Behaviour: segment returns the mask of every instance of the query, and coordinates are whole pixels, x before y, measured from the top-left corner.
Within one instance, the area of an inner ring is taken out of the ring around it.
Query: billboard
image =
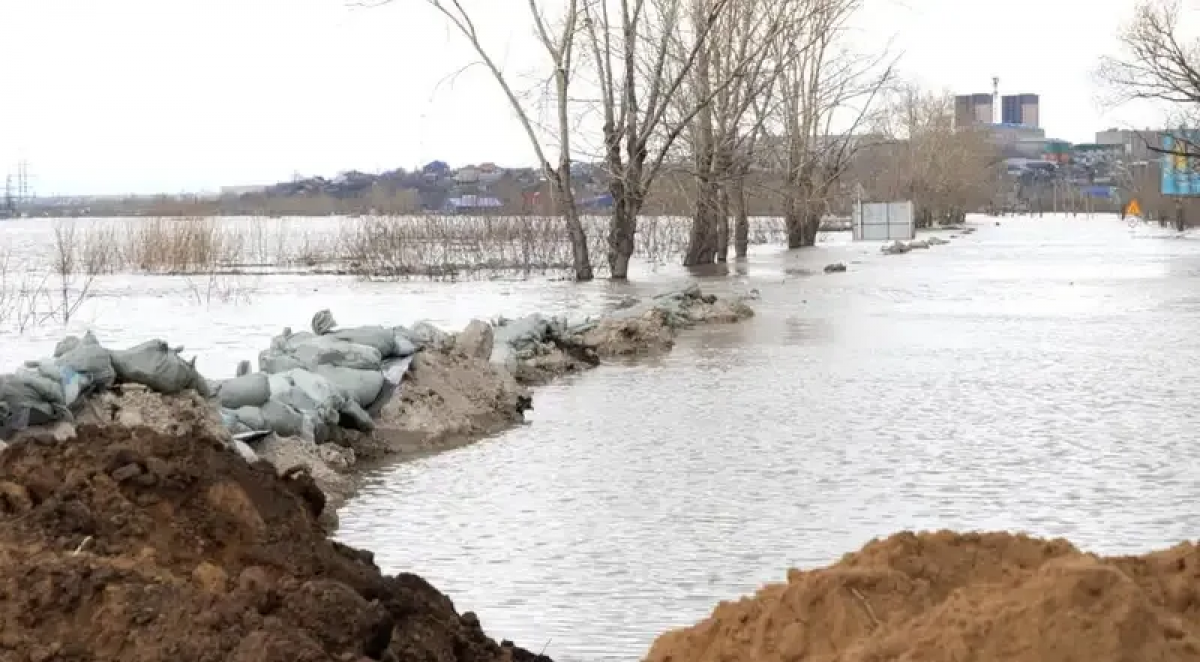
[[[1163,152],[1161,170],[1161,194],[1169,196],[1200,196],[1200,156],[1196,156],[1200,143],[1200,131],[1177,132],[1175,135],[1167,134],[1162,135],[1161,145]]]

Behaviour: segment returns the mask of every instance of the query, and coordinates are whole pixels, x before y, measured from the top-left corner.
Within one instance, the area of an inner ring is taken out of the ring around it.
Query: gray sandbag
[[[394,337],[396,344],[396,348],[395,357],[399,358],[410,357],[418,351],[417,345],[407,336],[400,333],[394,333]]]
[[[89,331],[67,351],[58,354],[56,347],[55,362],[62,367],[66,367],[90,377],[90,381],[98,388],[110,388],[116,379],[116,372],[111,359],[111,352],[101,346],[93,334]]]
[[[296,436],[301,435],[304,425],[304,417],[302,413],[293,407],[278,400],[268,400],[259,410],[264,423],[264,429],[269,429],[281,436]]]
[[[381,372],[385,382],[393,386],[398,386],[411,367],[414,357],[410,355],[405,357],[394,359],[390,359],[383,364]]]
[[[375,422],[366,411],[357,403],[353,401],[347,401],[347,403],[339,413],[341,414],[338,424],[341,427],[367,433],[372,432],[375,428]]]
[[[344,341],[330,336],[323,336],[295,346],[292,355],[303,364],[311,369],[323,365],[327,365],[366,370],[380,370],[382,359],[381,353],[371,346]]]
[[[266,422],[261,409],[254,406],[243,406],[234,410],[238,421],[250,430],[262,430],[270,428]]]
[[[338,412],[346,405],[347,397],[343,391],[318,374],[302,370],[293,370],[286,374],[296,390],[316,404],[314,411],[319,414],[321,419],[331,424],[336,424]],[[288,402],[282,398],[279,398],[283,402]]]
[[[152,340],[129,349],[111,352],[112,360],[119,381],[144,385],[157,392],[165,394],[175,394],[191,389],[196,390],[203,398],[209,395],[207,383],[194,368],[194,361],[185,361],[178,355],[182,348],[172,349],[163,340]]]
[[[61,340],[56,344],[53,356],[56,358],[70,351],[79,345],[81,341],[79,337],[72,335],[68,335]]]
[[[399,349],[395,332],[391,329],[381,326],[363,326],[333,331],[326,336],[358,345],[363,345],[374,348],[384,358],[391,358],[399,356]]]
[[[415,357],[411,355],[405,357],[385,360],[382,368],[383,386],[377,397],[365,410],[373,417],[379,417],[382,413],[382,409],[392,398],[411,366]]]
[[[399,332],[413,342],[417,347],[442,348],[452,346],[454,337],[427,321],[419,321],[410,330],[403,327],[396,327],[395,331]]]
[[[380,370],[362,370],[326,365],[317,367],[317,374],[323,377],[343,392],[354,402],[363,407],[369,407],[379,396],[384,384],[385,378]]]
[[[67,407],[61,386],[58,382],[44,377],[34,372],[25,372],[20,374],[0,375],[0,438],[6,438],[15,432],[30,426],[44,425],[60,421],[72,421],[73,417]]]
[[[284,373],[296,369],[307,369],[309,366],[297,358],[288,350],[278,350],[273,348],[260,352],[259,357],[259,370],[264,373],[271,374]]]
[[[326,309],[317,312],[313,317],[311,321],[311,326],[313,333],[319,336],[331,332],[337,325],[330,311]]]
[[[40,361],[29,361],[25,363],[26,368],[18,374],[35,374],[41,378],[58,384],[65,406],[71,408],[80,402],[81,398],[95,390],[90,376],[77,372],[70,368],[59,366],[52,358]]]
[[[221,406],[231,409],[239,409],[245,407],[260,407],[269,400],[271,394],[269,381],[267,375],[260,373],[253,373],[228,380],[222,383],[217,394]]]
[[[235,377],[240,377],[248,375],[251,373],[251,363],[247,360],[242,360],[238,362],[235,372]]]

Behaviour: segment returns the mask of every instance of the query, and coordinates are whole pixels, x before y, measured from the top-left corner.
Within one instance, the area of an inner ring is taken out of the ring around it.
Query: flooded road
[[[717,279],[704,287],[758,287],[758,317],[742,325],[689,332],[667,358],[630,366],[608,366],[537,391],[531,424],[477,445],[377,471],[341,514],[343,540],[372,549],[384,570],[417,572],[479,615],[487,631],[563,660],[637,660],[657,633],[705,616],[716,603],[783,577],[787,567],[826,564],[871,538],[906,528],[1021,529],[1047,536],[1065,536],[1097,552],[1139,551],[1198,535],[1193,506],[1200,497],[1197,394],[1193,377],[1200,368],[1200,242],[1148,229],[1135,232],[1115,220],[1043,220],[981,225],[978,234],[911,255],[884,257],[848,244],[793,254],[774,252],[753,258],[742,277]],[[848,260],[849,273],[820,275],[823,264]],[[817,275],[787,276],[802,267]]]

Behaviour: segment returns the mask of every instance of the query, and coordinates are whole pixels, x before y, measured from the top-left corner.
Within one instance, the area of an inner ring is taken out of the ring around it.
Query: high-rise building
[[[990,124],[994,122],[993,96],[985,92],[967,95],[960,95],[955,97],[955,126],[961,128],[981,124]]]
[[[1034,127],[1039,127],[1039,97],[1035,94],[1020,94],[1016,95],[1005,95],[1001,102],[1001,121],[1005,124],[1017,124]]]

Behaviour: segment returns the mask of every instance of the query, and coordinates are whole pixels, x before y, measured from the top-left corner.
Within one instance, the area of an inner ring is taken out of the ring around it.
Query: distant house
[[[463,195],[458,197],[452,197],[447,199],[443,208],[446,213],[467,213],[491,211],[499,209],[503,206],[503,202],[497,198],[488,196],[468,195]]]
[[[246,185],[244,186],[222,186],[219,192],[220,196],[225,196],[234,197],[243,195],[258,194],[264,193],[268,187],[263,185]]]
[[[482,163],[478,168],[478,181],[482,184],[493,184],[501,180],[504,175],[504,171],[493,163]]]
[[[613,207],[614,202],[611,193],[605,193],[584,199],[579,201],[579,207],[584,210],[591,211],[610,211]]]
[[[471,165],[459,169],[454,175],[454,179],[457,183],[464,184],[475,184],[480,182],[480,169]]]
[[[427,164],[422,168],[421,173],[425,178],[430,180],[443,178],[449,175],[451,171],[450,166],[445,162],[436,160]]]

